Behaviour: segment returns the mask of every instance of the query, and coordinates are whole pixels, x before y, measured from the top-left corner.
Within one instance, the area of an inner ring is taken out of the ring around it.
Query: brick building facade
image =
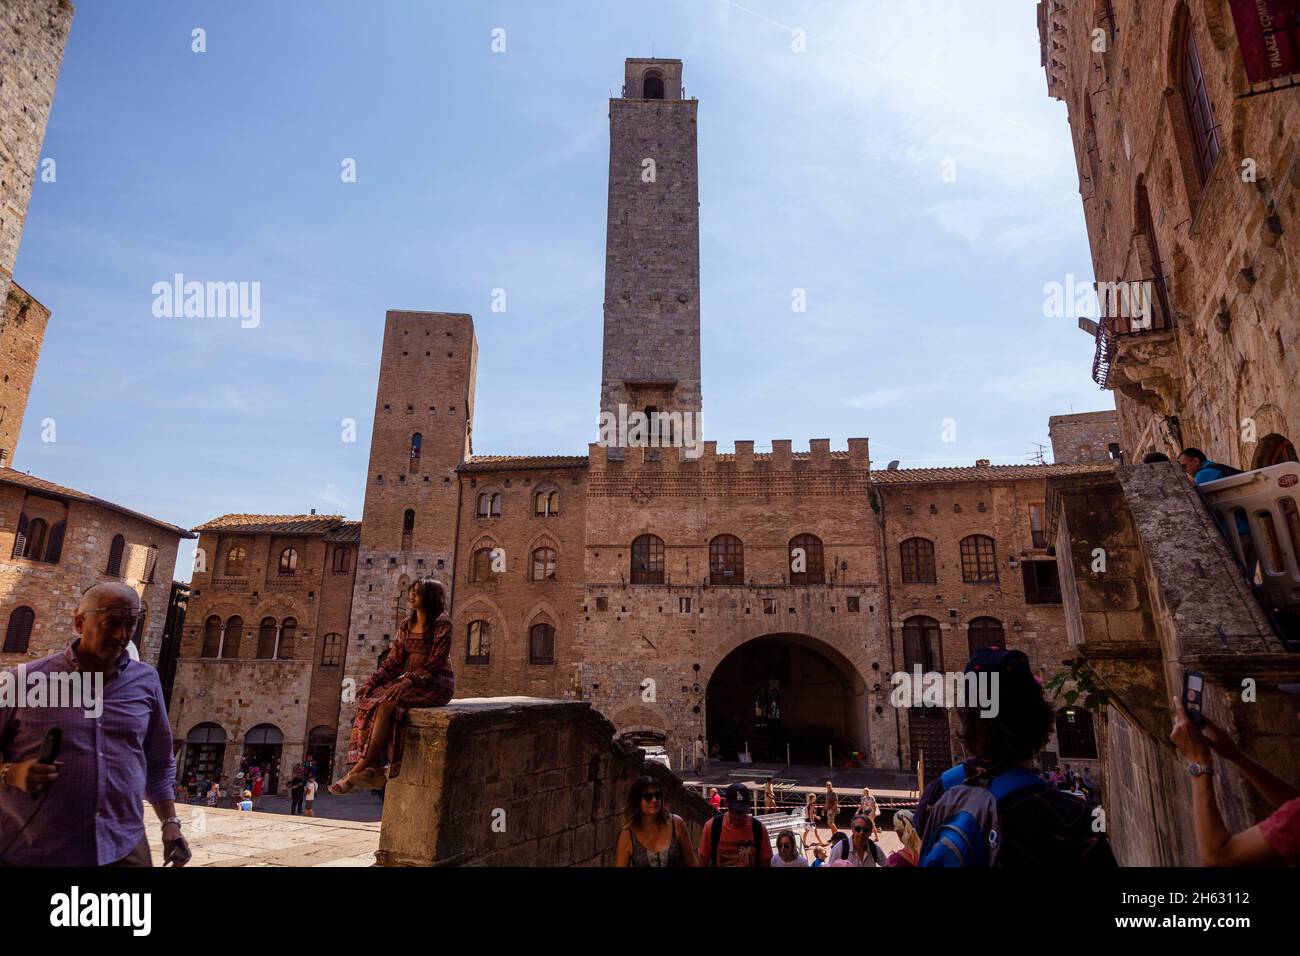
[[[946,713],[891,706],[892,674],[899,669],[960,670],[973,647],[996,643],[1023,647],[1044,680],[1059,671],[1067,648],[1055,566],[1047,557],[1043,515],[1047,477],[1107,470],[1090,455],[1063,465],[871,471],[867,439],[851,438],[845,451],[813,438],[804,452],[783,438],[761,452],[747,439],[725,453],[680,431],[701,408],[696,101],[681,98],[681,61],[628,59],[623,96],[610,101],[611,152],[601,412],[617,417],[630,411],[675,416],[661,448],[603,439],[581,455],[519,456],[472,453],[477,347],[470,315],[397,311],[386,315],[372,441],[343,666],[322,666],[319,643],[301,642],[302,659],[247,663],[254,619],[272,614],[262,568],[243,580],[222,581],[222,548],[251,529],[278,534],[311,516],[228,516],[200,526],[202,549],[215,563],[195,579],[173,713],[178,739],[211,724],[229,741],[259,722],[272,724],[285,737],[282,765],[301,760],[309,671],[322,701],[334,694],[338,752],[343,749],[353,709],[349,691],[365,681],[395,636],[408,582],[426,574],[442,579],[452,598],[457,697],[521,695],[589,700],[629,739],[663,744],[674,761],[702,733],[730,756],[747,749],[757,759],[840,763],[855,753],[864,765],[911,769],[925,749],[931,768],[962,752]],[[1094,753],[1087,714],[1061,714],[1068,737],[1047,750],[1082,767]],[[246,632],[239,663],[222,660],[214,639],[201,651],[204,622],[234,615]],[[302,594],[293,611],[305,632],[323,634]],[[279,545],[259,537],[243,546],[272,558]],[[303,583],[327,592],[314,557]],[[229,773],[243,750],[227,747],[223,760]]]

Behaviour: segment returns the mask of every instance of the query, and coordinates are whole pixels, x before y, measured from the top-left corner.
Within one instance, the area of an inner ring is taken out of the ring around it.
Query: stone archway
[[[852,663],[830,644],[806,635],[789,633],[761,636],[739,644],[720,660],[709,676],[706,694],[706,726],[709,745],[718,745],[723,760],[734,760],[747,747],[755,762],[785,763],[788,752],[791,762],[826,765],[832,747],[837,766],[854,750],[870,759],[866,683]]]

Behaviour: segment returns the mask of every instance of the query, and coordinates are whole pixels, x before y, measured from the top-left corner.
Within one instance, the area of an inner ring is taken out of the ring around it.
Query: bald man
[[[75,636],[66,649],[25,666],[25,679],[42,673],[51,692],[32,705],[21,699],[0,709],[0,866],[152,866],[145,827],[143,801],[150,801],[161,823],[165,860],[181,866],[191,858],[173,803],[175,768],[171,734],[157,670],[131,657],[128,648],[141,613],[139,596],[123,583],[96,584],[84,593],[73,616]],[[52,727],[62,730],[61,751],[53,763],[37,762],[42,743]],[[82,701],[59,700],[52,688],[81,682]],[[97,685],[96,706],[87,709],[85,700]]]

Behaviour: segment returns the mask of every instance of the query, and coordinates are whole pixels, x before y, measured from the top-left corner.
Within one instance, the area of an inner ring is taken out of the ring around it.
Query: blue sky
[[[868,436],[875,466],[1026,461],[1053,414],[1113,407],[1088,377],[1093,344],[1070,317],[1044,317],[1044,283],[1092,279],[1065,106],[1046,97],[1032,0],[882,2],[663,0],[653,4],[446,0],[300,3],[80,0],[41,157],[56,160],[56,182],[36,182],[14,278],[53,310],[15,462],[17,467],[188,527],[225,512],[338,513],[360,518],[384,313],[391,308],[473,313],[480,348],[475,434],[476,453],[581,453],[595,436],[600,372],[609,97],[619,92],[625,56],[681,57],[687,95],[699,97],[704,431],[726,451],[737,438],[769,442]],[[152,286],[178,273],[202,281],[260,282],[260,325],[243,329],[237,319],[154,317]],[[340,441],[342,418],[358,421],[357,442]],[[490,311],[492,289],[507,290],[507,312]],[[207,53],[191,52],[193,29],[205,29]],[[806,289],[807,312],[791,311],[794,288]],[[342,182],[341,163],[356,159],[357,182]],[[494,29],[505,30],[505,53],[491,50]],[[956,421],[956,442],[941,440],[946,418]],[[806,52],[794,52],[793,29],[806,32]],[[54,419],[55,441],[42,441],[44,419]],[[188,578],[189,550],[182,550],[177,577]]]

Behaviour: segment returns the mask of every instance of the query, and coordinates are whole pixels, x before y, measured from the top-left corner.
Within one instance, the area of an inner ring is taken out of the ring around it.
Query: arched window
[[[125,546],[125,538],[120,534],[114,536],[111,542],[110,551],[106,568],[106,574],[113,576],[120,576],[123,557]]]
[[[996,566],[994,541],[991,537],[980,535],[970,535],[960,541],[960,549],[963,579],[964,583],[996,583],[998,579]]]
[[[486,582],[492,580],[493,576],[492,565],[492,553],[494,549],[490,546],[485,546],[474,551],[472,555],[470,581],[475,582]]]
[[[532,552],[531,577],[532,581],[541,581],[554,580],[556,575],[556,550],[549,547],[539,547]]]
[[[221,773],[226,741],[226,733],[217,723],[205,722],[197,725],[189,731],[185,739],[185,759],[182,771],[182,779],[188,779],[189,774],[193,773],[201,779],[214,778]]]
[[[298,554],[295,548],[286,548],[281,553],[278,566],[278,575],[282,577],[290,577],[296,574],[298,563]]]
[[[643,82],[643,98],[648,99],[657,99],[661,100],[665,98],[665,91],[663,78],[658,72],[650,72],[645,75]]]
[[[910,673],[919,665],[923,673],[942,670],[941,632],[937,621],[927,616],[916,616],[905,620],[903,625],[904,665],[906,671]]]
[[[244,575],[246,568],[247,553],[245,548],[241,546],[235,546],[227,553],[225,571],[226,575],[232,577],[239,577]]]
[[[821,584],[825,582],[823,543],[819,537],[809,534],[802,534],[793,538],[789,543],[790,576],[789,581],[793,585]]]
[[[422,434],[417,432],[412,435],[409,457],[410,459],[410,466],[409,471],[418,473],[420,461],[422,444]]]
[[[272,617],[264,617],[260,623],[256,653],[256,659],[271,659],[275,657],[277,634],[277,621]]]
[[[403,516],[402,537],[401,550],[410,550],[412,546],[413,534],[415,523],[415,511],[412,509],[406,509]]]
[[[540,490],[534,493],[534,510],[535,516],[555,516],[559,514],[559,492],[555,490]]]
[[[468,624],[466,662],[474,664],[488,664],[490,659],[491,635],[491,627],[489,622],[482,620],[475,620]]]
[[[222,623],[220,617],[214,614],[208,617],[204,623],[203,640],[200,654],[200,658],[218,658],[220,655],[222,639]]]
[[[900,550],[902,582],[908,584],[932,584],[937,582],[934,546],[928,539],[918,538],[909,538],[900,543]]]
[[[992,647],[1005,648],[1005,641],[1002,622],[994,617],[978,617],[971,620],[968,624],[968,644],[971,655],[982,649]]]
[[[27,651],[32,630],[34,625],[35,613],[31,607],[23,605],[15,608],[10,614],[3,649],[4,653],[22,653]]]
[[[1066,707],[1056,713],[1056,730],[1059,754],[1062,759],[1098,759],[1092,713],[1083,707]]]
[[[297,636],[296,634],[297,622],[294,617],[287,617],[281,622],[279,640],[276,652],[276,657],[281,660],[290,660],[294,658],[293,646]]]
[[[240,655],[239,645],[243,628],[243,619],[239,616],[232,616],[226,622],[221,643],[221,659],[237,659]]]
[[[744,583],[744,563],[743,544],[739,538],[728,534],[723,534],[715,537],[710,543],[710,583],[714,585],[739,585]]]
[[[1197,177],[1197,185],[1203,187],[1213,169],[1220,150],[1220,142],[1212,104],[1209,97],[1190,12],[1185,4],[1180,7],[1174,60],[1175,78],[1182,103],[1183,113],[1191,143],[1192,161]]]
[[[529,664],[549,665],[554,664],[554,650],[555,630],[553,626],[548,623],[536,623],[529,629]]]
[[[350,549],[346,548],[335,548],[332,555],[332,573],[337,574],[347,574],[350,569]]]
[[[662,539],[652,534],[645,534],[636,538],[632,543],[631,556],[631,584],[663,585],[665,579],[664,544]]]
[[[342,636],[336,632],[325,635],[322,644],[322,653],[321,662],[322,666],[337,666],[341,663],[342,641]]]

